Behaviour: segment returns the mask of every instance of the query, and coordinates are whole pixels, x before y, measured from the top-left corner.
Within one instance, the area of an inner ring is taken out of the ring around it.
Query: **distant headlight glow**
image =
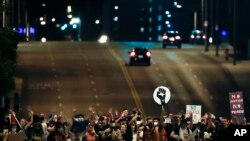
[[[44,37],[42,37],[41,39],[41,43],[42,41],[43,43],[46,42],[46,38]]]
[[[108,36],[107,35],[103,35],[99,38],[98,42],[101,43],[106,43],[108,40]]]

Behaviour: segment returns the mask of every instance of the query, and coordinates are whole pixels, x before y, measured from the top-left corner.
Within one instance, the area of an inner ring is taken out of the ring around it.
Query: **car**
[[[190,43],[193,44],[204,44],[204,42],[206,38],[205,33],[204,35],[203,31],[199,30],[192,30],[190,37]]]
[[[141,64],[145,64],[149,66],[151,63],[151,57],[152,53],[146,48],[140,47],[136,47],[134,48],[130,51],[128,52],[129,54],[129,65]]]
[[[178,46],[176,47],[181,48],[182,42],[181,37],[178,32],[179,31],[168,31],[168,32],[163,34],[162,39],[162,48],[166,48],[166,46]]]

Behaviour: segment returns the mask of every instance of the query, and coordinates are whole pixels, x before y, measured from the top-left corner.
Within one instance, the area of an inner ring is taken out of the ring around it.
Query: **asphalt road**
[[[165,86],[169,88],[171,92],[171,99],[165,106],[166,111],[175,113],[180,112],[185,112],[185,105],[202,105],[202,112],[211,112],[220,116],[229,116],[230,114],[228,93],[239,89],[239,85],[230,72],[217,62],[204,55],[200,47],[193,47],[189,45],[183,45],[183,49],[171,48],[162,49],[158,44],[141,44],[151,49],[152,55],[152,62],[151,66],[128,66],[128,51],[136,45],[132,43],[115,43],[101,44],[94,42],[48,42],[44,43],[36,42],[20,43],[18,50],[18,65],[16,75],[23,80],[21,96],[21,102],[22,108],[29,106],[38,114],[42,112],[49,114],[63,112],[68,120],[70,117],[74,108],[77,112],[87,114],[89,107],[93,107],[97,113],[105,114],[111,106],[114,110],[120,111],[124,108],[132,109],[136,107],[140,109],[147,116],[159,116],[161,111],[161,106],[155,103],[153,99],[153,93],[155,88],[159,86]]]

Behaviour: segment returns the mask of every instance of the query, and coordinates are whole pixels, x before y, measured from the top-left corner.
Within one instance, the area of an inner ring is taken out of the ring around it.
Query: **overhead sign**
[[[170,91],[167,87],[163,86],[161,86],[157,87],[154,91],[153,96],[154,101],[158,104],[161,105],[167,104],[170,99],[171,95]]]
[[[201,105],[186,105],[186,117],[189,117],[192,113],[192,122],[195,124],[201,121]]]
[[[230,92],[229,95],[230,106],[232,119],[234,119],[238,121],[239,122],[244,122],[244,109],[243,96],[242,92]]]

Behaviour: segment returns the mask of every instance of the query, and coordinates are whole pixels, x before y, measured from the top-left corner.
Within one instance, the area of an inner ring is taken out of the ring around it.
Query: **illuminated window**
[[[160,25],[158,25],[157,30],[160,31],[162,30],[162,26]]]
[[[149,17],[149,23],[152,23],[152,17]]]
[[[162,20],[162,16],[160,15],[158,15],[158,19],[157,17],[158,21],[161,21]]]
[[[149,37],[148,40],[151,41],[152,41],[152,37]]]
[[[77,27],[76,23],[75,25],[74,23],[72,26],[73,29],[76,29]]]
[[[141,27],[140,30],[140,32],[144,32],[144,27]]]
[[[161,41],[162,39],[162,35],[158,35],[157,38],[158,41]]]
[[[152,28],[150,26],[149,31],[150,32],[152,32]]]
[[[153,9],[152,7],[149,7],[149,11],[150,13],[154,10]]]
[[[113,21],[117,22],[118,21],[118,17],[117,16],[113,18]]]

